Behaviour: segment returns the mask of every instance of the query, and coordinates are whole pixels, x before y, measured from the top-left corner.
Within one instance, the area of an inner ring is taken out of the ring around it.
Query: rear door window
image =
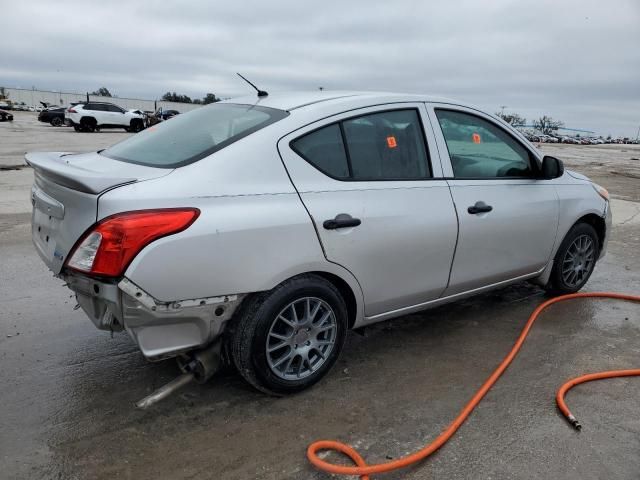
[[[358,181],[397,180],[413,180],[431,178],[431,173],[425,139],[418,111],[414,109],[405,109],[373,113],[344,120],[311,132],[291,142],[292,149],[320,171],[336,179]]]
[[[286,117],[289,113],[282,110],[258,106],[226,103],[217,103],[195,109],[188,113],[175,116],[170,122],[161,122],[101,152],[101,154],[117,160],[160,168],[174,168],[197,161],[272,123]]]

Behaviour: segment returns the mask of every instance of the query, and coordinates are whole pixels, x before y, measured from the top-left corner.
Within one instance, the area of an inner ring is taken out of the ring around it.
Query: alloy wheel
[[[566,251],[562,264],[562,277],[563,281],[568,287],[573,288],[581,285],[591,272],[595,262],[595,245],[593,239],[588,235],[583,234],[575,238]]]
[[[273,322],[269,331],[265,345],[267,360],[270,370],[278,377],[285,380],[298,380],[309,376],[319,370],[329,357],[335,346],[337,335],[337,323],[335,313],[328,303],[319,298],[313,297],[305,297],[294,300],[282,309]]]

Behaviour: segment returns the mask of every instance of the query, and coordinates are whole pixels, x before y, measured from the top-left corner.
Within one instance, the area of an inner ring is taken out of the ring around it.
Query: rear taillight
[[[67,112],[70,113],[77,113],[77,111],[73,108],[71,107],[67,109]]]
[[[178,233],[186,229],[196,220],[200,213],[199,209],[191,208],[142,210],[118,214],[105,218],[85,233],[74,248],[66,263],[67,267],[87,274],[105,277],[117,277],[121,276],[135,256],[146,246],[159,238]]]

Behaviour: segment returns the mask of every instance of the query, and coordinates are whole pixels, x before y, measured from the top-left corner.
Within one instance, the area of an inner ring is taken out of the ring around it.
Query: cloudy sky
[[[0,53],[0,85],[6,86],[83,92],[105,86],[118,96],[154,99],[169,90],[199,98],[209,91],[225,98],[249,92],[234,74],[237,70],[268,91],[324,88],[393,91],[434,94],[464,100],[495,113],[504,104],[507,110],[519,113],[529,120],[545,114],[564,121],[567,126],[634,137],[640,125],[640,0],[502,0],[480,1],[450,0],[446,2],[346,0],[256,2],[170,1],[30,1],[0,0],[4,15]]]

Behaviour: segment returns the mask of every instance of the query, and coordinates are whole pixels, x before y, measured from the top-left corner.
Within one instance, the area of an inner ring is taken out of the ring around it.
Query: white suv
[[[87,102],[75,105],[68,108],[65,113],[65,123],[74,127],[77,132],[92,132],[104,128],[123,128],[129,132],[137,132],[144,129],[144,116],[140,114],[125,110],[114,104],[102,102]]]

